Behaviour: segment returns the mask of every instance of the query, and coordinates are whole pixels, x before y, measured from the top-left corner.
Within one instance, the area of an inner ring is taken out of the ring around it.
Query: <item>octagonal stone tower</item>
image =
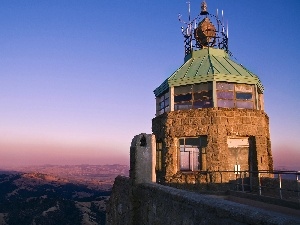
[[[262,170],[273,171],[273,163],[271,151],[269,128],[269,119],[264,110],[263,94],[264,88],[258,77],[243,66],[230,58],[231,54],[228,49],[228,34],[227,30],[219,18],[207,12],[207,5],[203,1],[200,14],[193,20],[186,23],[186,29],[182,29],[184,40],[185,53],[184,64],[180,67],[158,87],[154,91],[156,99],[156,116],[152,121],[152,131],[156,138],[156,176],[158,182],[183,184],[188,183],[194,184],[208,182],[207,174],[210,174],[210,182],[225,182],[235,178],[242,171],[255,171]]]

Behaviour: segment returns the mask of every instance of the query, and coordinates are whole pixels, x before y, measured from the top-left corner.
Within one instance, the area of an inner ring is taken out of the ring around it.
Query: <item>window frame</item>
[[[156,161],[155,170],[158,171],[162,171],[162,140],[161,142],[160,140],[156,142]]]
[[[217,107],[224,108],[229,108],[250,109],[256,109],[256,105],[255,102],[256,97],[255,88],[253,84],[241,84],[237,83],[221,82],[217,82],[216,89],[217,103]],[[251,94],[252,98],[248,99],[238,98],[238,94],[239,96],[241,94]],[[223,98],[221,97],[221,93],[225,93],[223,94],[226,95],[226,93],[231,93],[232,96],[231,96],[227,98]],[[248,102],[249,105],[251,104],[251,107],[245,107]],[[245,104],[244,108],[238,105]],[[220,85],[224,85],[223,87]]]
[[[206,154],[205,148],[207,145],[207,136],[205,135],[200,135],[202,136],[192,137],[182,137],[178,138],[178,165],[179,171],[184,172],[198,172],[203,171],[203,163],[204,165],[203,158],[203,154]],[[185,168],[183,168],[182,160],[183,156],[182,153],[188,153],[188,166]],[[197,139],[197,145],[186,144],[188,139]],[[192,150],[196,148],[198,149],[196,150]],[[197,165],[195,167],[195,161]],[[205,159],[206,161],[206,156]]]
[[[157,97],[158,101],[157,100],[157,105],[156,112],[157,116],[170,111],[170,92],[168,91],[166,92],[165,92],[160,96]]]
[[[200,83],[174,87],[174,111],[181,110],[189,109],[206,108],[213,107],[213,86],[212,82],[207,82],[203,83]],[[179,100],[181,97],[183,100]],[[184,100],[185,97],[188,100]],[[189,100],[188,98],[189,96],[190,98]],[[178,99],[177,101],[175,100]]]

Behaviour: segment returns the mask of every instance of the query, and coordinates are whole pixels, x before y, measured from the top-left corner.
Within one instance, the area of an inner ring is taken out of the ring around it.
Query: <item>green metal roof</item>
[[[211,81],[219,81],[239,83],[248,84],[254,84],[259,88],[259,92],[263,93],[264,89],[262,84],[258,77],[254,74],[241,65],[231,60],[226,52],[221,49],[207,48],[193,52],[185,57],[185,63],[178,69],[157,88],[154,91],[155,96],[159,96],[164,92],[168,90],[169,87],[177,86],[181,86],[190,84],[201,83]]]

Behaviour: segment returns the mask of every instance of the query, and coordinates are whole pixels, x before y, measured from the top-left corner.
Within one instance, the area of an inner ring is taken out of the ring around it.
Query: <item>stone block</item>
[[[242,119],[242,123],[245,124],[251,124],[251,118],[246,116],[243,116]]]
[[[215,125],[220,124],[221,124],[221,117],[212,117],[211,120],[212,124],[217,124]]]
[[[234,112],[232,111],[225,111],[224,114],[226,117],[234,117]]]
[[[235,118],[231,117],[229,117],[228,119],[227,117],[227,122],[229,125],[233,125],[235,122]]]
[[[190,123],[189,121],[190,125],[200,125],[201,124],[200,120],[201,122],[200,118],[190,118]]]
[[[181,123],[182,121],[182,126],[188,126],[189,124],[189,118],[187,117],[183,118],[182,117]]]
[[[201,119],[201,123],[202,125],[206,125],[210,124],[210,118],[206,117],[202,118]]]

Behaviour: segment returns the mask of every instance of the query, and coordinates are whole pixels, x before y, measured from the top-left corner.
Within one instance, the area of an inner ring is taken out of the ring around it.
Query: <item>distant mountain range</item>
[[[128,175],[129,166],[123,165],[85,165],[63,166],[44,165],[42,166],[35,166],[16,168],[12,171],[0,171],[0,225],[44,225],[49,224],[62,225],[67,224],[71,225],[82,224],[92,225],[105,224],[105,218],[106,202],[110,195],[114,179],[118,175]]]

